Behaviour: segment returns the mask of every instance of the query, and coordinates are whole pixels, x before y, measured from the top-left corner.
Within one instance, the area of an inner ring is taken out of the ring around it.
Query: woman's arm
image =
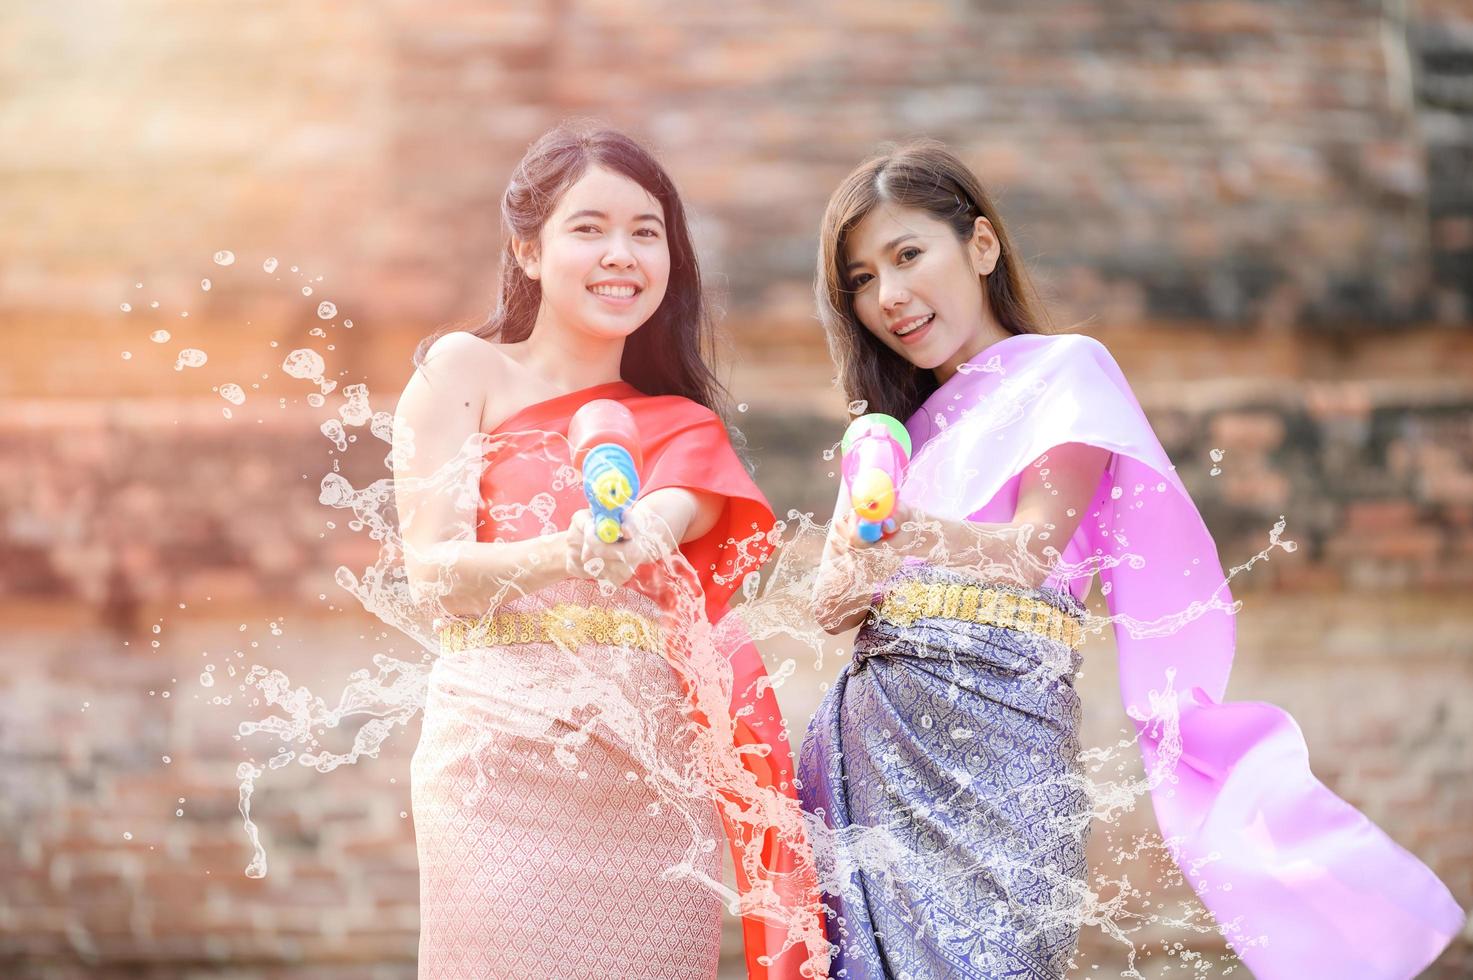
[[[830,633],[839,633],[857,626],[868,612],[875,585],[899,570],[906,557],[918,557],[933,565],[958,569],[989,579],[1032,588],[1042,585],[1059,560],[1065,546],[1075,532],[1108,464],[1110,452],[1087,444],[1072,443],[1055,447],[1023,473],[1013,520],[1006,523],[985,523],[937,518],[902,505],[895,516],[902,529],[870,546],[857,537],[855,516],[842,504],[830,528],[815,585],[813,612],[820,625]]]
[[[833,635],[845,632],[859,625],[867,614],[872,601],[874,585],[889,575],[885,569],[891,564],[898,568],[899,558],[889,554],[889,549],[869,547],[857,539],[855,514],[847,505],[841,502],[827,533],[815,585],[811,608],[814,618],[825,631]]]
[[[488,355],[481,342],[467,334],[450,333],[436,341],[406,387],[396,411],[393,454],[396,497],[405,550],[406,573],[417,595],[437,596],[443,613],[454,615],[481,615],[501,593],[528,593],[570,576],[567,569],[571,538],[567,532],[507,543],[476,542],[476,523],[484,461],[479,448],[479,429],[487,391],[497,391],[497,374],[506,374],[506,366]]]
[[[1049,577],[1081,522],[1111,458],[1110,451],[1078,442],[1053,447],[1023,473],[1013,520],[1006,523],[979,523],[962,520],[946,520],[920,515],[910,540],[897,545],[908,554],[922,556],[939,564],[1028,588],[1037,588]]]

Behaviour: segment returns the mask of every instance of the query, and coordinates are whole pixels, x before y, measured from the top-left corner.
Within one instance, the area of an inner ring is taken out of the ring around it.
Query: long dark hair
[[[991,199],[970,169],[936,140],[916,140],[892,147],[862,163],[844,179],[829,200],[822,223],[815,283],[817,303],[832,356],[838,366],[840,383],[849,399],[867,401],[867,412],[884,412],[905,421],[939,387],[933,371],[917,368],[870,333],[857,319],[844,268],[848,234],[877,206],[884,203],[921,210],[950,226],[963,243],[971,238],[977,216],[988,218],[1000,243],[1000,256],[993,272],[980,278],[985,300],[1001,326],[1011,334],[1042,333],[1037,299]]]
[[[648,150],[624,133],[582,122],[561,123],[532,143],[514,171],[501,202],[503,243],[497,304],[485,322],[467,332],[484,339],[510,343],[526,340],[533,331],[542,296],[539,282],[528,277],[515,258],[514,242],[535,240],[566,190],[595,165],[631,179],[658,200],[663,207],[671,262],[668,289],[656,312],[626,339],[620,369],[622,379],[647,395],[682,395],[725,417],[727,393],[708,366],[707,358],[714,355],[714,333],[683,203],[670,177]],[[434,340],[451,328],[424,339],[415,353],[418,364]]]

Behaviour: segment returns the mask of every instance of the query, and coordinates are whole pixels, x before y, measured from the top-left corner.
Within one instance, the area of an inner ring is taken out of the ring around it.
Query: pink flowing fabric
[[[1050,584],[1080,593],[1098,572],[1116,631],[1122,700],[1137,725],[1147,771],[1166,774],[1151,791],[1160,830],[1193,887],[1245,964],[1263,978],[1345,977],[1392,980],[1413,977],[1439,955],[1464,925],[1464,913],[1435,874],[1312,776],[1301,731],[1287,712],[1264,702],[1223,702],[1235,647],[1235,610],[1214,541],[1113,358],[1099,341],[1079,335],[1017,335],[991,345],[938,390],[906,424],[917,447],[901,494],[907,503],[939,518],[1011,521],[1022,473],[1054,446],[1080,442],[1112,451],[1112,460]]]

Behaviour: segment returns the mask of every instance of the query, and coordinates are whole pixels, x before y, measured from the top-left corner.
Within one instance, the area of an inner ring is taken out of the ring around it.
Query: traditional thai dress
[[[649,565],[624,588],[575,579],[498,602],[481,618],[449,621],[429,681],[423,730],[412,764],[413,802],[421,881],[420,977],[426,980],[641,977],[710,980],[715,974],[720,942],[722,837],[733,846],[752,976],[795,977],[806,958],[822,966],[822,935],[780,717],[755,650],[718,620],[735,586],[769,554],[773,515],[732,450],[717,416],[685,398],[645,396],[621,381],[528,406],[493,432],[481,486],[478,540],[511,541],[566,529],[574,512],[587,506],[571,464],[566,431],[574,411],[592,398],[617,398],[634,412],[643,445],[642,494],[673,486],[718,495],[727,501],[715,529],[681,548],[680,575]]]
[[[1079,598],[1098,574],[1118,645],[1123,702],[1136,727],[1162,837],[1234,950],[1258,978],[1410,978],[1431,962],[1462,928],[1463,912],[1433,873],[1312,776],[1301,732],[1284,711],[1264,702],[1223,702],[1234,646],[1234,604],[1214,542],[1117,366],[1102,344],[1083,336],[1019,335],[989,346],[937,390],[907,423],[915,450],[900,496],[927,515],[984,522],[1011,521],[1023,473],[1055,446],[1084,442],[1113,454],[1055,573],[1037,590],[1003,588],[915,564],[881,586],[846,671],[815,715],[801,753],[800,796],[811,817],[836,951],[831,975],[849,978],[1056,978],[1065,976],[1083,905],[1089,789],[1078,760],[1079,704],[1072,685],[1083,623]]]

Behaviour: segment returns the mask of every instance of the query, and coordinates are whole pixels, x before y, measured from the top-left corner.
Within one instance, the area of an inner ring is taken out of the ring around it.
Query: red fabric
[[[497,427],[482,479],[477,536],[480,541],[514,541],[567,529],[573,514],[587,506],[565,436],[572,416],[586,402],[599,398],[617,399],[634,413],[643,450],[640,496],[671,486],[721,496],[725,504],[713,529],[680,549],[698,578],[711,627],[721,620],[742,577],[763,565],[773,549],[767,535],[776,523],[771,509],[734,452],[719,417],[702,406],[680,396],[647,396],[622,381],[583,389],[526,407]],[[735,746],[766,746],[760,753],[738,752],[745,773],[728,772],[716,781],[741,893],[758,907],[742,916],[749,975],[756,980],[785,980],[799,976],[805,961],[817,967],[809,976],[823,977],[826,959],[816,878],[806,839],[782,840],[770,829],[764,833],[731,811],[744,811],[753,792],[782,794],[797,812],[792,759],[778,706],[769,686],[757,684],[767,673],[757,650],[732,621],[712,633],[723,648],[730,647],[733,682],[728,720]],[[787,910],[803,908],[808,949],[802,941],[768,965],[758,962],[783,948],[789,929],[774,923],[773,903]],[[648,565],[630,585],[658,598],[671,586]],[[692,677],[674,646],[667,653],[691,700],[707,678]],[[760,832],[762,837],[758,881],[751,881],[744,858],[747,842]],[[711,723],[693,704],[693,717],[702,724]]]

